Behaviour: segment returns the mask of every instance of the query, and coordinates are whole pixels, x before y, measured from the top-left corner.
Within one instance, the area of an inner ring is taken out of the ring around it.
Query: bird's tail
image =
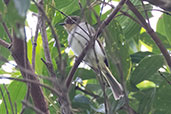
[[[102,70],[102,73],[110,86],[114,97],[116,101],[117,100],[118,100],[122,97],[124,97],[123,90],[122,86],[121,85],[115,78],[110,71],[106,65]]]

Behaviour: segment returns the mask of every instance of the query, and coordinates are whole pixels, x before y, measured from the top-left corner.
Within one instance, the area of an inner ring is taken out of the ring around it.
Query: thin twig
[[[120,14],[114,17],[120,17],[118,16],[124,15],[128,17],[137,23],[141,25],[140,21],[136,19],[128,13],[122,10],[119,11],[123,14]],[[104,4],[109,6],[113,9],[116,7],[114,5],[104,1],[98,0],[99,1]]]
[[[56,44],[59,56],[59,61],[62,62],[62,58],[61,51],[60,52],[61,48],[60,43],[57,35],[55,31],[53,26],[52,26],[51,22],[44,11],[42,7],[36,2],[34,1],[36,0],[32,0],[38,8],[42,13],[46,20],[52,32],[52,36],[53,35],[57,45]]]
[[[1,45],[6,48],[9,49],[10,48],[10,44],[7,42],[3,40],[2,39],[1,37],[0,40],[0,45]]]
[[[27,87],[27,92],[24,99],[26,100],[24,101],[28,101],[29,100],[30,92],[30,86]],[[22,105],[22,109],[20,113],[21,114],[23,114],[26,108],[26,106],[24,105]]]
[[[47,35],[46,30],[46,26],[44,18],[45,19],[46,19],[45,16],[44,12],[43,14],[44,10],[43,8],[44,6],[43,2],[44,1],[40,0],[38,4],[37,4],[39,7],[39,13],[41,22],[40,27],[41,25],[40,29],[42,38],[44,51],[46,62],[48,66],[48,68],[47,66],[49,73],[50,71],[51,76],[55,78],[56,76],[54,72],[54,70],[52,62],[49,48]],[[41,7],[41,11],[40,9]]]
[[[145,28],[147,32],[151,37],[160,50],[163,55],[164,56],[167,63],[171,70],[171,58],[167,50],[164,46],[160,39],[151,27],[151,26],[148,25],[143,17],[131,2],[132,1],[128,0],[126,3],[129,8],[137,17],[142,24],[144,28]]]
[[[15,114],[17,114],[17,106],[16,102],[14,103],[15,109]]]
[[[2,88],[0,86],[0,90],[4,104],[6,112],[6,114],[10,113],[8,111],[8,109],[7,105],[4,94],[3,93]]]
[[[32,109],[37,113],[35,114],[46,114],[43,112],[39,109],[34,106],[28,102],[24,100],[23,99],[22,104]]]
[[[95,39],[96,38],[100,35],[102,31],[111,21],[116,15],[120,10],[122,7],[127,1],[128,0],[121,0],[119,3],[111,13],[109,16],[109,17],[106,18],[100,26],[97,31],[95,35]]]
[[[12,43],[12,37],[9,31],[7,26],[6,26],[5,22],[2,22],[3,27],[9,38]]]
[[[5,84],[3,84],[3,85],[8,96],[9,104],[10,102],[11,110],[12,114],[14,114],[14,111],[12,102],[9,91],[7,90],[9,89],[7,89]]]
[[[38,18],[38,22],[36,26],[36,29],[34,39],[32,45],[33,45],[32,52],[32,66],[35,71],[35,63],[36,51],[37,41],[39,28],[39,16]]]
[[[160,75],[161,76],[165,79],[168,84],[171,85],[171,81],[168,80],[164,75],[165,74],[163,74],[159,71],[158,71]]]
[[[145,11],[145,6],[143,0],[140,0],[142,4],[145,14],[148,24],[150,25],[149,17],[146,10]]]
[[[46,66],[49,72],[50,72],[53,79],[56,79],[56,73],[55,75],[53,68],[51,67],[53,66],[48,63],[42,58],[41,59],[42,61]],[[54,81],[53,81],[53,82],[57,83]]]
[[[33,80],[27,79],[14,78],[12,77],[0,76],[0,79],[7,79],[14,80],[22,82],[29,83],[36,84],[48,89],[49,90],[54,93],[58,96],[61,96],[61,93],[57,91],[53,88],[45,84],[43,84],[39,82]]]
[[[105,4],[103,2],[101,7],[100,14],[100,18],[101,18],[103,10]],[[105,0],[102,1],[105,2]]]

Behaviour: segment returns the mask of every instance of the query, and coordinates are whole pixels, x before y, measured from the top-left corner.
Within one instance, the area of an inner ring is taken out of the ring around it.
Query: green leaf
[[[2,13],[4,10],[4,2],[1,0],[0,1],[0,14],[2,14]],[[0,23],[1,21],[1,16],[0,17]]]
[[[171,104],[170,98],[171,94],[171,87],[167,82],[163,81],[159,86],[159,88],[157,88],[157,89],[154,102],[153,105],[153,110],[151,112],[154,114],[170,114],[171,108],[170,110]]]
[[[137,52],[131,55],[130,56],[133,63],[138,63],[145,57],[149,55],[153,55],[153,53],[149,52]]]
[[[125,38],[126,40],[130,40],[131,38],[135,38],[133,36],[138,33],[140,32],[141,26],[134,21],[128,17],[124,15],[120,16],[119,15],[116,19],[120,24],[123,30],[124,35],[125,33]],[[136,5],[139,5],[140,6],[139,9],[143,9],[142,8],[140,5],[141,4],[140,1],[134,0],[132,0],[130,1]],[[129,11],[127,7],[125,6],[124,5],[123,10],[125,10],[125,12],[128,12]],[[128,13],[135,18],[135,15],[131,12]]]
[[[152,47],[152,51],[156,53],[161,53],[158,47],[149,35],[145,32],[140,35],[141,41],[142,41],[149,46]],[[171,48],[171,45],[170,45],[168,40],[167,37],[166,37],[163,35],[157,32],[158,33],[156,33],[166,48]]]
[[[88,98],[80,94],[79,94],[75,96],[72,103],[74,104],[72,106],[74,107],[86,109],[89,109],[90,108],[89,104],[90,106],[90,102]]]
[[[17,111],[20,112],[22,108],[21,100],[22,101],[24,99],[26,91],[26,84],[21,82],[15,81],[14,81],[8,86],[6,85],[9,92],[13,107],[14,109],[14,104],[16,101],[17,107]],[[3,92],[4,94],[8,109],[8,110],[10,114],[12,113],[11,110],[10,103],[8,99],[9,99],[7,94],[5,90]],[[0,103],[0,114],[6,114],[6,110],[4,104],[4,103],[3,101],[1,105]],[[1,87],[2,88],[3,88],[2,84]]]
[[[152,55],[148,56],[143,59],[142,60],[132,73],[130,81],[131,81],[131,84],[135,85],[139,83],[144,80],[148,80],[148,78],[152,75],[157,72],[157,70],[163,66],[164,62],[163,56],[159,55]]]
[[[29,9],[30,4],[30,0],[13,0],[16,8],[18,12],[18,13],[21,17],[25,17],[28,9]]]
[[[157,26],[157,32],[161,33],[162,35],[166,36],[167,39],[170,45],[171,45],[171,31],[170,33],[171,27],[171,16],[164,14],[163,14],[159,20]]]
[[[120,76],[120,72],[118,72],[120,69],[122,73],[123,71],[123,75],[125,79],[129,76],[131,65],[131,61],[128,50],[129,49],[124,37],[121,27],[117,21],[113,20],[107,27],[106,32],[105,30],[104,36],[106,39],[106,52],[109,60],[108,61],[109,63],[113,74],[117,76]]]
[[[22,14],[19,14],[18,10],[20,10],[16,8],[17,3],[16,2],[16,6],[13,0],[11,0],[8,4],[6,9],[6,13],[5,11],[3,16],[2,14],[3,18],[3,21],[5,21],[5,23],[11,25],[9,26],[15,27],[16,30],[16,24],[19,24],[24,25],[25,18],[26,14],[23,16],[21,16],[25,13],[21,12],[20,13]],[[17,7],[19,8],[20,7],[19,3]]]
[[[37,13],[38,11],[38,9],[35,4],[31,3],[30,6],[29,10],[31,10],[33,12]]]
[[[152,109],[152,105],[155,97],[156,92],[156,88],[151,88],[153,89],[149,89],[144,91],[140,91],[134,95],[135,99],[136,97],[139,102],[139,104],[137,112],[139,114],[149,114],[150,110]]]
[[[89,70],[82,68],[80,68],[76,71],[75,76],[79,77],[83,80],[93,79],[96,78],[96,74],[91,70]]]
[[[4,48],[1,44],[0,47],[0,56],[1,56],[6,59],[8,60],[8,58],[10,55],[10,51],[6,48]],[[10,40],[5,37],[3,36],[7,36],[5,35],[2,36],[4,37],[0,37],[0,38],[5,41],[8,42]],[[5,62],[5,60],[4,62],[1,58],[0,61],[0,68],[2,64],[3,65]],[[1,27],[0,25],[0,29],[1,31]]]
[[[35,69],[37,73],[42,75],[43,69],[43,65],[44,65],[42,61],[41,62],[41,58],[45,57],[44,56],[44,53],[42,40],[39,34],[37,41],[36,52],[35,57],[36,55],[35,62]],[[27,47],[28,51],[27,50],[28,53],[28,57],[29,61],[32,61],[32,50],[33,48],[31,40],[29,40],[27,44],[28,48]]]

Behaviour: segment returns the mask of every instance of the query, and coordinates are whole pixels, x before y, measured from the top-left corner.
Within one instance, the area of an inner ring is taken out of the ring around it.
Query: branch
[[[2,22],[3,27],[9,38],[12,43],[12,37],[9,31],[7,26],[6,26],[5,22]]]
[[[36,2],[34,1],[36,0],[32,0],[38,8],[39,10],[39,12],[40,10],[42,14],[46,20],[52,32],[52,34],[56,42],[56,44],[59,56],[59,61],[62,62],[62,57],[60,49],[61,50],[60,42],[56,33],[53,26],[52,26],[51,22],[44,11],[44,9]]]
[[[45,55],[46,62],[48,67],[47,67],[52,77],[56,77],[56,75],[55,75],[53,66],[51,58],[48,44],[48,40],[46,30],[46,26],[44,18],[45,20],[45,16],[42,12],[44,12],[43,5],[44,7],[43,0],[39,0],[38,3],[38,4],[40,8],[39,9],[39,13],[41,22],[40,27],[41,25],[40,29],[43,42],[44,53]],[[40,10],[41,7],[41,11]]]
[[[22,101],[23,104],[28,107],[32,109],[38,114],[46,114],[39,109],[34,106],[28,102],[24,100],[25,101]]]
[[[39,82],[33,80],[27,79],[14,78],[12,77],[0,76],[0,79],[5,79],[14,80],[22,82],[34,84],[39,85],[43,87],[48,89],[49,90],[53,93],[57,95],[57,96],[61,96],[61,93],[60,93],[53,88],[45,84],[43,84]]]
[[[14,105],[15,107],[15,111],[16,113],[14,114],[17,114],[17,105],[15,101]]]
[[[22,67],[23,68],[28,70],[34,74],[34,72],[28,60],[26,50],[26,41],[23,40],[26,38],[18,37],[16,35],[14,30],[13,39],[13,44],[11,48],[11,52],[14,59],[18,66]],[[47,114],[49,114],[47,103],[44,96],[43,92],[41,88],[38,84],[32,83],[27,86],[30,86],[30,90],[33,101],[36,107],[38,108]],[[22,73],[23,78],[32,80],[38,82],[39,82],[39,79],[33,75],[30,75],[24,72],[20,69],[21,75]],[[20,29],[22,28],[17,28]]]
[[[148,25],[143,17],[131,2],[132,1],[128,0],[127,3],[126,3],[129,8],[137,17],[142,24],[144,28],[145,28],[147,32],[151,37],[158,47],[165,58],[165,59],[167,63],[171,70],[171,58],[168,52],[162,43],[160,39],[151,27],[151,26]]]
[[[3,99],[6,112],[6,114],[9,114],[7,105],[4,94],[3,93],[2,88],[0,86],[0,91],[2,96],[2,100]]]
[[[35,71],[35,63],[36,51],[37,41],[39,28],[39,16],[38,18],[38,22],[36,26],[36,28],[33,44],[32,42],[33,47],[32,52],[32,66]]]
[[[3,85],[8,96],[9,104],[10,102],[11,110],[12,114],[14,114],[14,111],[11,98],[10,95],[10,94],[5,85],[4,83]]]
[[[116,15],[120,10],[122,7],[127,1],[128,0],[121,0],[119,3],[111,13],[109,16],[109,17],[106,18],[100,26],[99,28],[98,26],[98,29],[95,35],[95,39],[96,38],[100,35],[102,31],[111,21]]]
[[[159,73],[161,77],[163,77],[166,82],[170,85],[171,85],[171,81],[168,80],[164,75],[165,74],[162,74],[159,70],[158,73]]]
[[[0,45],[1,45],[6,48],[9,49],[11,45],[7,42],[1,39],[3,38],[0,38],[0,39]]]

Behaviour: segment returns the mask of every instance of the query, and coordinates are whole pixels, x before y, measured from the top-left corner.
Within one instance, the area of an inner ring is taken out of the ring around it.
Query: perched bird
[[[99,40],[95,40],[95,42],[92,48],[88,50],[88,51],[83,59],[85,63],[91,67],[96,73],[100,74],[100,73],[104,76],[108,83],[111,88],[115,100],[117,100],[124,96],[123,93],[123,89],[121,85],[115,78],[110,71],[107,66],[108,66],[106,56],[103,48],[98,41]],[[78,57],[86,46],[92,37],[95,33],[95,31],[93,27],[85,22],[80,20],[80,17],[76,16],[70,16],[64,21],[65,22],[60,24],[63,25],[66,30],[68,34],[68,41],[69,45],[74,53],[76,57]]]

